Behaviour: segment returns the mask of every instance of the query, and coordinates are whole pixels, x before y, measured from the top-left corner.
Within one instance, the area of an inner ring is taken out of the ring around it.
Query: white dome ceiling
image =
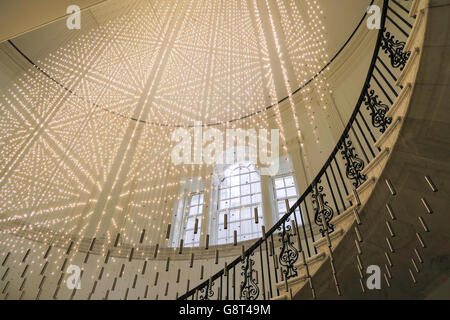
[[[211,168],[205,166],[177,166],[170,162],[172,129],[150,124],[190,126],[196,121],[215,123],[245,117],[238,125],[243,128],[250,127],[279,128],[282,148],[286,151],[287,140],[298,133],[297,129],[311,129],[311,141],[316,141],[315,128],[320,120],[301,119],[307,126],[311,121],[311,127],[303,128],[299,120],[292,128],[283,123],[281,112],[271,119],[264,112],[255,117],[246,116],[266,108],[302,85],[326,64],[348,38],[364,14],[365,7],[360,0],[340,0],[338,9],[335,1],[325,1],[318,6],[314,0],[180,1],[115,0],[83,12],[81,31],[67,30],[65,19],[11,40],[39,69],[34,68],[16,53],[16,60],[26,67],[1,90],[0,109],[3,115],[0,172],[0,213],[7,213],[0,221],[10,223],[13,230],[29,225],[51,231],[45,237],[54,237],[54,231],[85,236],[105,235],[109,241],[115,234],[113,230],[126,224],[129,233],[140,232],[142,225],[150,225],[156,238],[161,225],[167,224],[181,182],[185,177],[208,176]],[[296,105],[290,105],[287,115],[290,119],[296,116]],[[323,139],[317,145],[321,153],[329,144]],[[320,19],[324,28],[315,28]],[[146,125],[129,119],[145,121]]]
[[[368,1],[354,0],[328,1],[299,0],[255,1],[156,1],[139,0],[130,2],[110,1],[82,13],[82,30],[68,32],[64,21],[57,22],[13,40],[17,47],[53,78],[89,103],[117,115],[165,126],[192,125],[196,121],[212,124],[243,118],[264,110],[306,83],[324,66],[346,40],[361,18]],[[74,75],[83,77],[84,87],[71,86]],[[90,56],[82,49],[89,48]]]

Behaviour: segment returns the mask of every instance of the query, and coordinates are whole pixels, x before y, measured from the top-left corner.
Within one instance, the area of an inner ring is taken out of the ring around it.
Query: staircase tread
[[[326,253],[322,252],[319,253],[314,255],[306,259],[306,263],[308,266],[312,264],[322,260],[326,258]],[[303,268],[304,266],[304,264],[303,260],[298,262],[297,262],[293,265],[298,268]]]
[[[376,178],[374,177],[371,178],[367,180],[362,184],[358,187],[356,191],[360,194],[363,193],[361,192],[370,186],[370,185],[376,182]],[[354,195],[355,194],[351,193],[347,196],[347,200],[352,201],[353,203],[354,199]]]
[[[298,276],[289,279],[288,281],[288,285],[290,286],[299,282],[307,280],[309,278],[305,275],[296,275]],[[276,287],[279,288],[283,287],[285,286],[285,282],[283,281],[276,283]]]
[[[357,205],[355,204],[345,209],[344,212],[341,213],[333,218],[330,222],[335,225],[339,223],[339,222],[343,220],[352,214],[355,208],[357,208]]]
[[[392,123],[386,130],[378,139],[374,144],[376,148],[381,148],[383,143],[387,140],[388,137],[392,134],[403,119],[403,117],[401,116],[397,116],[392,122]]]
[[[281,294],[275,297],[270,298],[270,300],[291,300],[288,298],[290,298],[286,293],[282,293],[284,294]]]
[[[341,228],[337,228],[331,233],[330,234],[330,240],[332,240],[343,235],[344,234],[344,230]],[[323,246],[323,245],[327,244],[327,239],[328,238],[324,237],[320,239],[315,241],[313,244],[316,248]]]
[[[373,168],[386,156],[390,153],[390,149],[389,147],[385,147],[375,158],[370,161],[367,165],[360,173],[365,175]]]

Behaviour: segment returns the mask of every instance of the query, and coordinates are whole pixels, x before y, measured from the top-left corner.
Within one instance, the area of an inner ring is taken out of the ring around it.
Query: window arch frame
[[[215,199],[217,203],[215,210],[212,212],[213,216],[212,231],[212,239],[214,244],[220,245],[229,244],[234,242],[234,230],[237,230],[237,242],[251,240],[260,237],[261,230],[258,226],[264,224],[263,210],[262,187],[261,176],[259,171],[253,163],[249,161],[244,161],[239,163],[230,165],[224,168],[223,173],[218,179],[216,189]],[[254,224],[254,207],[258,208],[258,224]],[[226,231],[224,229],[224,216],[226,213],[228,217],[228,227]],[[240,191],[236,195],[236,188]],[[225,206],[224,201],[229,203]],[[237,199],[240,203],[235,203]],[[243,199],[247,199],[250,201],[244,200],[243,204]]]

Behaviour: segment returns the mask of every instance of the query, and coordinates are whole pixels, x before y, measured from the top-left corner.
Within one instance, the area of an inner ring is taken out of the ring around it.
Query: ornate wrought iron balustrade
[[[393,120],[386,115],[402,88],[395,85],[400,73],[404,69],[410,56],[410,52],[404,52],[405,44],[412,27],[412,19],[404,5],[408,1],[394,0],[383,0],[381,26],[366,79],[362,86],[362,90],[353,112],[341,136],[331,154],[318,174],[298,200],[278,222],[239,257],[227,265],[226,272],[222,269],[205,282],[182,295],[179,299],[195,298],[195,294],[201,292],[198,298],[237,299],[267,299],[275,296],[285,289],[283,282],[288,286],[288,279],[309,275],[307,267],[300,273],[298,267],[307,258],[317,253],[314,243],[318,238],[334,231],[333,218],[353,205],[347,198],[353,190],[359,188],[368,178],[363,172],[367,164],[381,151],[373,144],[387,129]],[[241,269],[241,280],[236,280],[236,267]],[[215,281],[220,281],[217,291],[211,290]],[[364,16],[359,26],[366,26]],[[278,242],[273,240],[278,237]]]

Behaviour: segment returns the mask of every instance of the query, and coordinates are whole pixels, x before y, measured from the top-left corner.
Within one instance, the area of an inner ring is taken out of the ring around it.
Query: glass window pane
[[[296,210],[297,222],[300,227],[302,224],[302,217],[299,210]]]
[[[233,198],[235,199],[231,199],[231,202],[230,207],[232,207],[232,208],[240,206],[240,198]]]
[[[245,196],[241,198],[241,205],[245,206],[251,204],[251,200],[250,196]]]
[[[220,184],[219,188],[221,189],[225,189],[230,187],[230,178],[225,178]]]
[[[193,229],[195,224],[195,217],[190,217],[192,218],[188,218],[186,224],[185,228],[188,229]]]
[[[261,194],[259,193],[260,194],[252,195],[252,203],[255,204],[260,203],[261,201]]]
[[[275,185],[276,189],[282,188],[284,187],[284,183],[282,178],[279,178],[275,179]]]
[[[237,197],[241,194],[240,193],[239,186],[235,186],[237,187],[232,187],[231,190],[231,196],[232,198]]]
[[[245,185],[241,186],[241,194],[242,196],[250,194],[250,185]]]
[[[221,201],[220,204],[219,209],[222,210],[228,208],[229,208],[229,201],[227,200],[223,200],[225,201]]]
[[[277,197],[278,199],[286,197],[286,194],[285,189],[278,189],[277,191],[276,189]]]
[[[189,216],[192,216],[197,214],[198,207],[196,206],[192,206],[194,207],[190,207],[189,212]]]
[[[194,235],[193,230],[187,230],[186,232],[185,230],[185,235],[184,239],[186,243],[192,242],[194,238]]]
[[[241,210],[241,220],[244,219],[251,219],[252,217],[251,213],[251,209],[249,208],[244,208],[242,209]]]
[[[261,218],[259,219],[260,221],[262,217],[263,219],[263,211],[261,206],[258,206],[258,216]],[[258,230],[260,229],[259,227]]]
[[[252,227],[253,221],[250,220],[246,220],[241,222],[241,234],[248,234],[252,232]]]
[[[239,221],[235,221],[237,222],[230,222],[228,227],[231,233],[232,236],[234,231],[235,230],[239,230]],[[239,234],[239,231],[238,232]]]
[[[199,201],[199,195],[193,195],[191,199],[191,206],[193,205],[197,205]]]
[[[251,186],[251,191],[253,194],[261,192],[260,183],[253,183]]]
[[[278,212],[281,213],[286,213],[286,209],[285,202],[283,201],[278,201]]]
[[[284,178],[285,185],[286,187],[293,186],[294,186],[294,181],[293,176],[288,176]]]
[[[239,215],[239,210],[233,210],[231,211],[230,212],[228,218],[229,222],[234,222],[239,221],[240,213]]]
[[[240,179],[240,183],[243,184],[248,184],[250,181],[250,175],[248,174],[244,174],[242,175],[241,175]]]
[[[296,191],[294,187],[289,187],[291,188],[286,189],[286,194],[288,197],[295,196],[296,196]]]
[[[240,180],[239,177],[240,176],[235,176],[231,177],[231,186],[235,186],[239,185]]]
[[[222,238],[226,237],[227,233],[227,230],[224,229],[224,225],[222,224],[219,225],[218,234],[218,238]]]
[[[221,189],[220,192],[220,198],[222,199],[229,198],[230,196],[230,189],[228,188],[224,188],[226,189]]]
[[[260,181],[260,180],[259,176],[257,172],[253,172],[250,174],[251,180],[252,182],[256,182]]]

